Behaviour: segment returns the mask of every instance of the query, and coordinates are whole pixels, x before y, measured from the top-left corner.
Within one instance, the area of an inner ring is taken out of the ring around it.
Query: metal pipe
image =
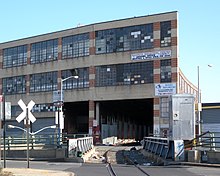
[[[29,168],[29,123],[28,110],[28,106],[26,109],[26,119],[27,133],[26,132],[27,140],[27,168]]]
[[[198,108],[197,106],[198,113],[197,111],[198,119],[197,117],[198,123],[198,135],[202,134],[201,133],[201,118],[200,120],[201,113],[200,115],[201,107],[201,103],[200,88],[200,77],[199,66],[197,66],[197,70],[198,82],[198,96],[197,94],[198,102]]]

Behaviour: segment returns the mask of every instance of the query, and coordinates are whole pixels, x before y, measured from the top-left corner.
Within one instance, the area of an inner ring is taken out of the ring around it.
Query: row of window
[[[57,81],[57,76],[58,78],[57,72],[48,72],[46,73],[42,73],[34,74],[30,75],[30,92],[32,93],[36,92],[51,91],[57,90],[57,86],[58,82]],[[13,77],[3,78],[3,91],[6,95],[15,94],[25,93],[26,91],[26,81],[25,76],[15,76],[17,77]],[[89,73],[88,68],[81,68],[76,70],[78,70],[79,79],[69,79],[63,82],[63,89],[64,89],[84,88],[89,87]],[[71,71],[69,70],[65,70],[61,73],[63,78],[66,78],[71,75]]]
[[[100,66],[96,67],[96,87],[106,86],[125,85],[140,84],[153,83],[154,74],[153,73],[153,61],[146,62],[134,63],[126,64],[110,65],[104,66]],[[42,73],[34,74],[30,75],[30,92],[35,92],[52,91],[57,90],[58,86],[57,77],[58,77],[57,72],[48,72],[46,73]],[[26,81],[25,76],[18,76],[14,77],[3,78],[3,92],[6,94],[17,94],[26,92]],[[79,79],[68,79],[62,82],[63,89],[85,88],[89,87],[89,68],[77,68]],[[171,82],[171,62],[170,58],[165,60],[161,60],[161,82]],[[65,70],[61,72],[61,78],[67,78],[71,76],[71,70]]]
[[[149,61],[147,62],[136,63],[128,64],[124,64],[114,65],[102,66],[96,67],[96,86],[106,86],[123,85],[140,84],[153,83],[153,61]]]
[[[53,112],[57,111],[57,108],[52,104],[35,104],[31,111],[32,112]],[[22,110],[20,106],[16,105],[14,106],[12,106],[11,109],[11,116],[16,117],[22,112]]]
[[[154,40],[153,35],[153,24],[148,24],[144,25],[134,26],[128,27],[111,29],[99,31],[96,31],[96,54],[105,53],[109,53],[121,51],[144,49],[153,48],[153,44]]]
[[[118,28],[96,31],[95,36],[96,54],[110,53],[115,52],[134,50],[145,49],[149,49],[154,47],[153,23],[149,24],[141,25],[126,27]],[[89,52],[90,42],[89,33],[80,34],[66,37],[62,37],[62,59],[72,58],[79,57],[88,56]],[[52,40],[44,41],[31,44],[31,56],[30,60],[31,64],[33,64],[56,60],[57,60],[58,56],[58,39],[54,39]],[[27,65],[27,45],[20,46],[9,48],[3,50],[3,68],[15,67],[16,66]],[[171,46],[171,21],[161,22],[160,37],[161,47]]]

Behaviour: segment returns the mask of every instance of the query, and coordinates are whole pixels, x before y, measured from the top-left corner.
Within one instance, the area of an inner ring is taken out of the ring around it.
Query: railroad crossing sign
[[[27,122],[28,121],[30,120],[33,124],[35,122],[36,120],[36,119],[32,113],[30,112],[33,107],[35,104],[35,102],[31,100],[26,107],[25,103],[21,100],[23,99],[21,99],[18,101],[18,105],[22,108],[23,111],[16,119],[19,123],[28,116]]]

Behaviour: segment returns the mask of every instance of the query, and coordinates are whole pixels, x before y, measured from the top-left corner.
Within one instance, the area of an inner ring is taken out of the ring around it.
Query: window
[[[70,36],[62,38],[62,59],[72,58],[76,57],[87,56],[89,55],[89,33],[84,33],[86,34],[82,34]]]
[[[163,97],[161,98],[160,99],[160,104],[161,118],[169,118],[169,99],[167,97]]]
[[[153,81],[153,64],[152,60],[147,62],[136,63],[128,64],[124,64],[112,65],[102,66],[96,67],[96,86],[105,86],[124,85],[141,84],[152,83]]]
[[[12,48],[8,48],[3,50],[3,68],[6,68],[19,66],[26,65],[27,63],[27,45],[23,45],[21,46],[14,47]]]
[[[145,25],[133,26],[121,28],[110,29],[106,30],[96,31],[96,54],[106,53],[110,53],[115,52],[133,50],[142,49],[153,48],[153,40],[154,42],[153,35],[153,24],[147,24]]]
[[[35,104],[33,108],[32,107],[31,112],[54,112],[56,111],[56,107],[52,104]],[[11,116],[13,117],[17,117],[21,112],[22,114],[22,110],[21,107],[17,105],[13,105],[12,107],[11,105]]]
[[[52,40],[51,40],[35,43],[34,42],[31,46],[31,63],[33,64],[45,62],[55,60],[57,60],[58,56],[58,40],[56,39]]]
[[[17,76],[15,77],[3,78],[3,92],[8,95],[12,94],[16,94],[25,93],[26,91],[26,81],[25,76]]]
[[[172,77],[171,70],[171,59],[166,59],[168,60],[161,60],[160,65],[161,63],[161,68],[160,66],[161,72],[161,76],[160,74],[161,79],[161,83],[167,82],[171,82],[171,75]]]
[[[63,89],[69,89],[80,88],[84,88],[89,87],[89,69],[87,68],[79,68],[78,70],[77,68],[78,74],[79,77],[77,79],[73,78],[67,79],[67,80],[63,82]],[[64,79],[70,77],[72,75],[70,70],[65,70],[63,71],[62,72],[62,79]]]
[[[164,21],[166,22],[161,22],[160,25],[160,33],[161,37],[160,41],[161,43],[161,47],[164,47],[171,46],[171,21]]]
[[[30,92],[34,92],[49,91],[57,90],[57,72],[50,72],[46,73],[42,73],[30,75]]]
[[[11,106],[11,115],[12,117],[16,117],[20,114],[23,112],[21,111],[23,111],[19,105],[14,105],[16,106]]]
[[[52,105],[54,104],[35,104],[35,105],[32,109],[31,111],[34,112],[55,112],[56,111],[56,107],[54,106]]]

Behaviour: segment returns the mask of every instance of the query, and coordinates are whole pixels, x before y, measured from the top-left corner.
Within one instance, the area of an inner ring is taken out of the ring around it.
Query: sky
[[[101,22],[141,16],[174,11],[178,11],[179,43],[179,66],[184,74],[194,85],[198,86],[198,74],[202,98],[202,103],[211,103],[220,102],[220,56],[217,51],[220,50],[220,0],[112,0],[108,1],[98,0],[27,0],[0,0],[0,43],[48,33],[77,27],[79,25],[86,25]],[[208,67],[211,63],[212,67]],[[198,72],[198,66],[199,68],[199,75]]]

